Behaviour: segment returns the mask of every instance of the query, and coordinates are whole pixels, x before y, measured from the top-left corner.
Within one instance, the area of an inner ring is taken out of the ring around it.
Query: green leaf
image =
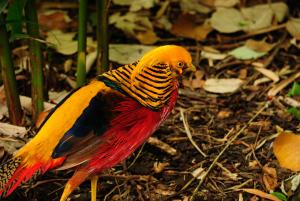
[[[9,5],[8,9],[7,20],[8,25],[12,32],[12,34],[21,33],[22,33],[22,26],[24,18],[23,15],[24,6],[25,6],[27,0],[15,0]]]
[[[300,84],[296,82],[294,82],[292,87],[288,93],[288,96],[295,96],[300,95]]]
[[[6,7],[8,3],[8,0],[0,0],[0,14],[3,12]]]
[[[292,107],[288,109],[288,113],[289,113],[295,117],[296,119],[300,121],[300,114],[299,110],[295,107]]]
[[[270,194],[273,195],[280,199],[280,200],[284,201],[288,201],[287,197],[282,193],[278,192],[274,192]]]
[[[258,52],[246,46],[242,46],[240,47],[239,47],[229,52],[229,55],[231,55],[238,59],[245,60],[256,59],[265,55],[267,53],[263,52]]]

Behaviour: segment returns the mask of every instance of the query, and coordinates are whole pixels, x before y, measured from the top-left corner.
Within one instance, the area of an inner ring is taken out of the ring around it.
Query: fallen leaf
[[[286,25],[286,27],[288,31],[292,36],[298,40],[300,40],[300,18],[290,18]]]
[[[204,84],[204,79],[203,81],[204,73],[203,71],[197,70],[195,73],[195,80],[194,78],[191,82],[191,86],[193,89],[202,88]]]
[[[243,82],[242,80],[235,78],[231,78],[225,79],[207,79],[205,82],[203,87],[206,91],[216,93],[232,93],[237,91],[242,86]]]
[[[87,53],[86,58],[86,73],[87,73],[91,70],[92,66],[95,62],[97,58],[97,51],[95,51]]]
[[[244,30],[247,31],[252,31],[264,28],[271,26],[273,18],[275,17],[276,18],[278,22],[282,22],[288,12],[288,8],[286,4],[282,2],[277,2],[279,3],[263,4],[254,6],[246,8],[242,8],[241,11],[244,17],[248,22],[248,23]]]
[[[215,60],[221,60],[225,59],[228,55],[223,53],[216,53],[203,50],[202,52],[201,50],[201,58],[203,58]]]
[[[258,52],[244,45],[245,46],[243,46],[236,48],[228,53],[230,55],[238,59],[245,60],[256,59],[265,55],[267,53],[263,52]]]
[[[121,64],[129,64],[134,62],[138,60],[147,52],[156,47],[154,46],[137,45],[123,44],[110,44],[109,47],[109,60]]]
[[[76,53],[78,49],[78,42],[73,40],[74,36],[75,38],[76,33],[74,32],[65,33],[59,30],[54,30],[50,32],[49,31],[46,41],[54,45],[54,47],[57,51],[58,52],[65,55],[71,55]]]
[[[59,91],[59,92],[51,90],[49,92],[48,90],[48,95],[50,102],[54,103],[57,104],[63,100],[67,95],[69,95],[70,92],[69,92],[65,90]],[[47,109],[51,109],[53,108],[49,108]],[[54,104],[52,105],[55,106]]]
[[[54,29],[65,30],[69,28],[70,28],[70,22],[72,21],[70,17],[68,16],[67,12],[58,10],[48,10],[45,12],[41,13],[38,15],[38,19],[40,27],[44,28],[45,27],[50,30],[56,30]]]
[[[291,191],[296,191],[298,188],[300,184],[300,174],[296,174],[298,175],[293,175],[291,181],[292,186],[291,187]]]
[[[227,8],[233,7],[239,3],[241,1],[237,0],[215,0],[214,2],[214,6],[217,7],[229,7]]]
[[[277,182],[277,173],[275,168],[269,167],[266,165],[262,168],[263,174],[262,179],[265,186],[268,191],[274,191],[274,190],[277,186],[278,185]]]
[[[300,84],[298,82],[294,82],[292,88],[289,90],[288,95],[289,96],[295,96],[300,95]]]
[[[280,199],[282,201],[288,201],[287,198],[283,193],[279,192],[272,192],[271,195],[273,195]]]
[[[73,61],[72,59],[67,59],[64,63],[64,72],[66,73],[70,71],[72,67]]]
[[[109,17],[109,22],[110,24],[114,24],[115,26],[123,31],[127,34],[133,37],[135,37],[137,32],[142,31],[151,30],[153,29],[152,24],[148,18],[147,16],[138,15],[137,13],[129,12],[123,15],[120,14],[122,13],[117,12],[119,13],[115,13]]]
[[[256,67],[255,70],[259,71],[261,73],[275,82],[275,83],[279,81],[280,79],[278,75],[272,71],[268,69],[259,67]]]
[[[275,140],[273,144],[273,151],[276,157],[279,162],[280,166],[289,169],[293,171],[299,171],[300,169],[300,148],[299,150],[300,144],[300,136],[293,133],[287,132],[281,132]]]
[[[25,145],[25,142],[21,140],[9,137],[1,137],[0,143],[0,147],[4,147],[5,151],[6,151],[10,154],[14,154],[18,149]]]
[[[141,44],[150,45],[155,43],[159,41],[160,39],[153,30],[146,30],[145,32],[141,32],[137,33],[136,37],[139,41]]]
[[[243,30],[243,27],[245,23],[245,21],[241,13],[241,12],[234,8],[218,8],[216,12],[214,12],[211,18],[211,26],[218,31],[222,33],[231,33]]]
[[[272,44],[268,43],[264,40],[259,41],[251,39],[250,39],[246,41],[245,46],[249,47],[250,48],[255,51],[260,52],[264,52],[266,53],[273,49],[273,48],[275,45],[276,44]]]
[[[282,2],[277,3],[267,4],[263,4],[250,7],[239,10],[234,8],[218,8],[213,14],[211,18],[211,24],[213,28],[222,33],[233,33],[239,31],[246,31],[248,32],[264,28],[271,27],[274,17],[276,18],[278,22],[282,22],[288,12],[288,8],[286,4]]]
[[[273,201],[281,201],[280,199],[273,195],[269,194],[257,189],[250,189],[246,188],[244,189],[240,189],[244,191],[244,192],[248,192],[248,193],[256,195],[262,198],[263,198]]]
[[[32,109],[32,99],[30,97],[24,96],[20,96],[20,100],[22,108],[23,108],[30,113],[31,113]],[[55,104],[50,103],[46,102],[44,102],[44,109],[46,110],[51,109],[56,106],[55,105]]]
[[[212,27],[211,27],[209,22],[207,21],[200,25],[201,24],[196,23],[196,15],[185,14],[181,14],[177,19],[173,25],[172,24],[171,33],[172,33],[177,36],[195,39],[200,41],[206,39],[207,35],[212,31]]]
[[[287,112],[289,113],[299,121],[300,121],[300,113],[298,109],[294,107],[292,107],[288,109]]]
[[[199,0],[181,0],[180,3],[181,10],[186,13],[194,14],[197,13],[202,13],[206,14],[210,12],[211,10],[210,8],[200,3]]]
[[[25,127],[17,126],[6,123],[4,123],[0,122],[0,134],[5,135],[3,136],[14,137],[24,138],[25,134],[27,133],[27,129]]]

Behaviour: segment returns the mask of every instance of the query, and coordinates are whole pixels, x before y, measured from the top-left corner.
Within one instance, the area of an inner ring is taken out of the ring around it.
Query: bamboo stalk
[[[98,73],[102,73],[105,72],[109,70],[109,62],[108,47],[109,49],[108,42],[108,4],[109,6],[108,0],[96,0],[97,14],[97,69]]]
[[[85,84],[86,80],[86,35],[87,15],[87,2],[89,1],[83,0],[79,0],[79,19],[78,38],[78,48],[77,67],[77,87],[79,87]]]
[[[31,66],[31,73],[32,87],[31,85],[32,93],[31,91],[32,96],[33,116],[33,120],[35,121],[44,108],[43,77],[43,65],[44,63],[41,48],[41,44],[36,40],[30,40],[29,43],[30,60]],[[27,32],[32,38],[39,38],[40,36],[39,31],[39,27],[35,0],[27,0],[25,7],[25,16],[26,20]]]
[[[0,39],[1,37],[0,44],[0,63],[2,75],[5,91],[7,107],[8,107],[9,116],[11,123],[18,125],[21,125],[23,122],[23,113],[21,107],[19,96],[17,88],[16,79],[14,69],[9,41],[9,40],[3,15],[0,12]]]

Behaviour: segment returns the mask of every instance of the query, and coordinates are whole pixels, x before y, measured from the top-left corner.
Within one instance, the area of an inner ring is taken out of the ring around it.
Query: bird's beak
[[[190,63],[187,65],[186,72],[195,72],[196,71],[196,67],[191,63]]]

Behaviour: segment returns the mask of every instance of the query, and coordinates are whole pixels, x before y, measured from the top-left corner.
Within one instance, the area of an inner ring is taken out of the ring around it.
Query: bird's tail
[[[15,157],[4,163],[5,164],[0,165],[0,198],[9,196],[21,183],[25,183],[26,182],[35,175],[36,176],[42,174],[44,174],[46,171],[62,164],[65,158],[61,158],[55,159],[47,163],[38,163],[29,166],[23,165],[22,161],[22,157]]]
[[[12,182],[11,180],[19,166],[22,160],[19,156],[18,158],[13,158],[0,165],[0,197],[6,197],[4,196],[8,195],[8,191],[13,187],[15,182]]]

